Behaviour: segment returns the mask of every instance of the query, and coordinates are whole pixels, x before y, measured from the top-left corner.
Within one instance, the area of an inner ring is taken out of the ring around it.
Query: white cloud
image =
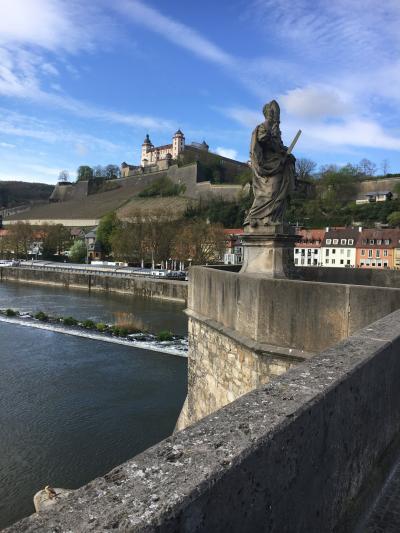
[[[347,114],[353,109],[348,96],[328,86],[318,85],[308,86],[291,90],[279,98],[283,105],[282,107],[290,114],[298,117],[310,119],[317,119],[329,117],[339,117]]]
[[[80,133],[63,128],[60,124],[54,124],[25,115],[13,112],[0,108],[0,134],[11,136],[32,139],[51,144],[57,143],[70,144],[75,149],[77,145],[84,146],[87,151],[91,149],[96,150],[106,151],[110,153],[117,153],[123,149],[121,146],[107,140],[92,135]]]
[[[0,147],[9,149],[13,149],[17,147],[15,146],[17,145],[6,142],[0,142]]]
[[[120,0],[113,5],[116,9],[130,19],[147,27],[151,30],[161,35],[175,44],[190,51],[203,58],[216,63],[226,66],[231,66],[235,63],[235,59],[230,55],[192,28],[173,19],[148,6],[138,0],[129,1],[127,0]]]
[[[217,147],[215,151],[218,154],[224,157],[237,160],[236,159],[238,158],[238,154],[237,150],[229,148],[221,147]]]
[[[75,52],[81,49],[91,49],[98,38],[101,28],[105,29],[106,23],[104,13],[102,13],[90,3],[77,0],[1,0],[0,35],[0,44],[15,45],[26,45],[40,47],[47,50],[56,51],[64,50],[68,52]],[[104,31],[103,39],[108,37],[111,27],[107,24],[108,32]]]

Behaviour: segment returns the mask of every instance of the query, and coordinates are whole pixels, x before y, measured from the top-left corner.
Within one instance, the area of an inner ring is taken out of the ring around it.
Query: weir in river
[[[102,474],[169,435],[173,430],[186,393],[186,359],[121,345],[113,344],[5,323],[0,324],[0,529],[33,511],[32,498],[34,493],[47,484],[75,488]],[[82,291],[6,282],[0,284],[0,307],[32,312],[41,310],[50,314],[115,323],[132,315],[154,332],[169,330],[180,335],[187,332],[187,321],[181,304],[106,293],[89,294]]]

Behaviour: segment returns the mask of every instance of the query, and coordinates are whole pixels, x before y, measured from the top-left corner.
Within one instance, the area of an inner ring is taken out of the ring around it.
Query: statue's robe
[[[255,226],[274,226],[282,223],[288,196],[294,187],[295,171],[295,159],[291,154],[287,154],[287,149],[282,142],[279,129],[275,132],[268,128],[264,123],[257,126],[252,135],[250,152],[253,175],[253,183],[254,201],[245,221],[245,225]]]

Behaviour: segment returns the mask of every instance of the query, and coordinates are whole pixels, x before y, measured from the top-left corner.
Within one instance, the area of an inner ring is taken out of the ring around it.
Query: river
[[[107,471],[169,435],[173,429],[185,397],[187,384],[186,359],[125,346],[112,344],[4,323],[0,323],[0,529],[34,511],[32,501],[34,493],[48,484],[68,488],[76,488]],[[84,291],[6,282],[0,284],[0,308],[11,308],[26,311],[42,310],[50,314],[117,323],[124,316],[134,315],[135,320],[143,322],[153,332],[167,329],[183,335],[187,329],[187,321],[181,304],[106,293],[88,293]]]

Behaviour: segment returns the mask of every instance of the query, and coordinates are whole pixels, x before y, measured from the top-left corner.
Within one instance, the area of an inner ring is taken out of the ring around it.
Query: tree
[[[390,165],[388,159],[384,159],[381,164],[381,167],[383,176],[385,176],[389,173],[390,167]]]
[[[86,260],[87,254],[87,248],[85,242],[81,240],[78,240],[74,242],[69,251],[69,260],[72,262],[82,263]]]
[[[388,215],[387,220],[390,226],[397,227],[399,227],[400,225],[400,211],[395,211]]]
[[[296,173],[299,179],[302,179],[309,178],[314,170],[315,170],[317,165],[316,162],[312,161],[311,159],[305,158],[297,158],[296,161],[295,165]]]
[[[64,225],[60,224],[54,225],[45,225],[41,227],[42,237],[43,238],[42,251],[43,258],[48,259],[52,259],[54,255],[58,255],[62,254],[65,250],[69,248],[71,241],[71,234],[69,230]]]
[[[118,165],[112,164],[110,164],[105,167],[103,176],[104,175],[107,179],[116,179],[120,177],[120,169]]]
[[[64,183],[69,182],[70,179],[68,171],[64,170],[61,170],[59,173],[58,181]]]
[[[366,176],[372,176],[376,173],[377,169],[377,168],[376,164],[369,160],[365,158],[360,161],[358,166],[360,170],[360,172]]]
[[[102,217],[98,226],[96,234],[96,241],[100,242],[106,255],[110,254],[111,250],[111,237],[114,231],[118,225],[118,219],[115,212],[106,214]]]
[[[224,253],[226,239],[224,234],[222,225],[218,224],[209,224],[203,220],[195,220],[181,226],[174,239],[172,250],[172,255],[176,260],[187,262],[188,260],[195,264],[204,264],[219,261]]]
[[[18,223],[10,225],[7,237],[11,253],[13,253],[16,258],[23,258],[27,259],[31,244],[32,244],[34,236],[32,226],[28,223],[20,222],[16,222]]]
[[[93,169],[90,167],[86,165],[82,165],[78,167],[77,172],[77,181],[88,181],[92,179],[93,177]]]

